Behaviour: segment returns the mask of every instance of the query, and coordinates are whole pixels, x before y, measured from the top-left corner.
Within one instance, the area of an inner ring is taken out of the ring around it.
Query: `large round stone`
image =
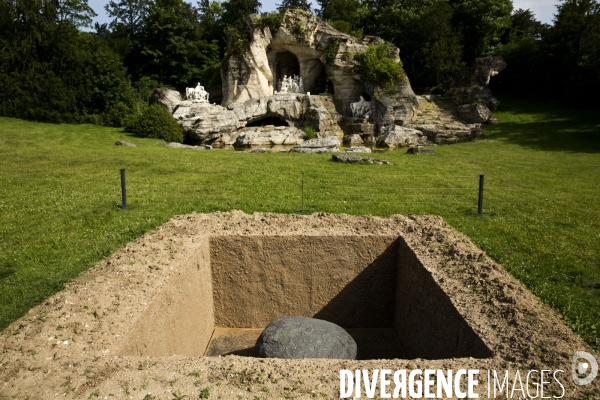
[[[298,316],[284,316],[270,323],[260,336],[255,346],[257,357],[291,359],[304,358],[357,359],[357,345],[351,336],[342,328],[330,322],[322,320]]]

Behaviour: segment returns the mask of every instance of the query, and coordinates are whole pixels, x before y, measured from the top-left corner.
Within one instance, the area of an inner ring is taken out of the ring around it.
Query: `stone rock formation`
[[[234,145],[238,147],[246,147],[272,145],[297,145],[304,142],[304,132],[294,127],[275,127],[271,125],[263,127],[248,127],[240,130],[240,134],[236,139]]]
[[[167,144],[168,149],[169,148],[180,148],[196,150],[205,150],[205,147],[203,146],[199,146],[189,145],[175,142],[171,142]]]
[[[422,139],[424,135],[420,130],[396,125],[392,125],[385,128],[379,144],[392,149],[399,147],[412,147],[423,143]]]
[[[345,150],[348,153],[372,153],[372,151],[370,148],[363,146],[353,146]]]
[[[320,94],[329,90],[333,90],[333,99],[337,112],[343,116],[352,116],[351,104],[357,102],[361,96],[372,102],[373,121],[377,129],[390,124],[409,124],[417,103],[408,79],[397,85],[397,94],[389,95],[371,82],[362,82],[358,63],[354,58],[354,54],[365,51],[369,44],[378,44],[382,39],[368,36],[360,40],[335,30],[317,17],[299,10],[287,10],[283,16],[283,22],[277,31],[272,33],[268,27],[260,29],[258,22],[259,18],[256,14],[249,15],[247,22],[252,38],[242,56],[230,56],[222,71],[223,89],[223,105],[245,101],[251,98],[258,98],[272,95],[277,89],[277,83],[284,78],[296,75],[302,79],[304,91],[314,94]],[[399,60],[399,50],[393,46],[391,56]],[[327,88],[327,78],[331,81],[333,87]]]
[[[299,10],[287,10],[282,16],[282,24],[274,33],[254,14],[247,17],[250,39],[240,55],[232,55],[224,62],[222,70],[222,105],[200,102],[196,92],[187,94],[192,100],[181,101],[181,96],[176,92],[162,88],[155,91],[152,101],[165,105],[179,122],[185,137],[189,142],[207,145],[266,146],[278,144],[297,145],[293,151],[318,153],[337,151],[341,138],[346,144],[372,146],[381,145],[392,148],[432,144],[448,144],[471,140],[484,132],[480,126],[466,125],[458,116],[454,100],[460,103],[478,101],[481,106],[460,108],[465,121],[482,123],[485,116],[484,106],[495,107],[497,103],[486,86],[490,77],[503,68],[504,62],[499,57],[477,58],[477,63],[462,72],[444,99],[454,108],[450,111],[436,105],[442,100],[431,97],[426,101],[415,95],[407,78],[397,83],[391,92],[370,81],[364,81],[360,65],[353,55],[367,51],[368,45],[379,45],[382,39],[368,35],[359,40],[336,30],[315,16]],[[336,137],[337,146],[315,147],[311,145],[300,145],[304,139],[301,129],[312,127],[320,138]],[[389,56],[399,61],[400,50],[392,45]],[[419,107],[423,104],[427,107],[420,116]],[[205,99],[206,91],[201,91],[201,99]]]
[[[255,353],[258,357],[290,359],[313,358],[346,359],[354,360],[357,356],[357,345],[353,338],[342,328],[330,322],[322,320],[297,316],[284,316],[270,323],[260,336],[255,345]]]
[[[344,154],[332,154],[332,160],[336,162],[345,163],[362,163],[377,164],[381,164],[394,165],[386,160],[376,159],[364,156],[359,156]]]
[[[352,134],[348,135],[343,136],[343,143],[345,144],[349,144],[353,145],[354,144],[358,144],[360,145],[364,143],[364,141],[362,137],[358,134]]]
[[[342,137],[343,132],[338,123],[341,117],[336,111],[330,96],[316,96],[291,93],[284,93],[257,99],[249,99],[242,103],[233,103],[226,107],[204,103],[197,103],[189,101],[181,101],[172,114],[179,122],[185,137],[194,142],[224,145],[237,145],[237,140],[239,136],[251,137],[249,123],[258,136],[266,131],[258,129],[262,121],[268,118],[275,119],[287,127],[299,128],[289,130],[284,133],[289,136],[306,126],[314,127],[321,137],[333,136]],[[297,144],[301,142],[290,140],[283,144]],[[242,145],[255,145],[251,143],[238,142]],[[273,127],[277,130],[282,127]]]
[[[415,147],[412,147],[407,150],[407,154],[417,154],[415,155],[424,154],[434,154],[436,153],[435,149],[427,148],[419,146]]]
[[[459,105],[457,111],[461,118],[466,122],[471,124],[476,123],[482,124],[487,122],[491,115],[490,110],[483,104],[478,103],[476,104],[467,104]]]
[[[500,102],[493,96],[491,91],[488,86],[491,77],[495,76],[507,66],[502,57],[498,56],[478,58],[470,65],[466,66],[454,80],[446,96],[450,98],[455,102],[459,104],[472,101],[478,101],[493,111],[497,109]]]
[[[263,154],[266,153],[270,153],[270,149],[266,148],[257,148],[252,150],[248,152],[251,153],[259,153]]]
[[[427,142],[423,142],[424,145],[431,144],[443,145],[471,141],[480,136],[483,135],[484,131],[479,124],[465,125],[437,124],[431,124],[427,125],[409,125],[408,128],[412,128],[420,131],[427,140]]]
[[[136,145],[130,142],[122,140],[117,140],[114,145],[121,146],[136,147]]]
[[[309,153],[316,153],[314,154],[339,152],[340,141],[337,137],[332,136],[328,137],[306,140],[301,144],[296,146],[291,150],[292,152]]]
[[[150,100],[150,104],[160,104],[164,106],[172,113],[177,105],[182,102],[181,94],[177,91],[171,89],[165,88],[156,88],[151,95]]]

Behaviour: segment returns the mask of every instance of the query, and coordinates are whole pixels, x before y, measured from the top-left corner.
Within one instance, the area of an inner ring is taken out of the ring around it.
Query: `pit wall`
[[[120,354],[158,357],[167,355],[202,356],[209,345],[215,327],[224,328],[263,329],[272,321],[284,315],[298,315],[327,320],[348,329],[374,329],[393,328],[406,358],[436,359],[466,357],[485,358],[494,356],[456,309],[452,302],[402,238],[397,236],[240,236],[239,235],[204,237],[194,256],[164,288],[128,334]]]
[[[160,357],[176,354],[190,356],[202,356],[214,330],[214,309],[212,291],[210,254],[208,237],[203,237],[194,256],[190,258],[157,296],[130,331],[124,345],[117,353],[121,355]]]
[[[407,359],[421,358],[429,359],[459,358],[463,357],[486,358],[494,356],[491,351],[468,324],[454,306],[451,300],[435,281],[430,272],[425,269],[403,238],[398,238],[398,269],[396,291],[394,326]]]
[[[393,308],[395,293],[395,279],[397,267],[395,245],[396,237],[386,236],[222,236],[210,238],[216,326],[231,328],[264,328],[272,321],[284,315],[299,315],[327,320],[346,328],[381,328],[393,326]]]

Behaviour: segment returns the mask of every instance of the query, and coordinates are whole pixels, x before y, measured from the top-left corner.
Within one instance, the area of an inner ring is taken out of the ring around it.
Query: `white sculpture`
[[[358,102],[352,103],[351,103],[350,107],[354,117],[361,117],[368,118],[371,112],[371,102],[369,101],[365,101],[363,97],[361,95],[360,98]]]
[[[204,87],[200,85],[200,83],[199,82],[195,88],[186,88],[186,99],[195,102],[205,103],[209,103],[209,99],[208,101],[209,96],[208,92],[204,90]]]
[[[284,75],[283,79],[278,82],[279,92],[282,93],[304,93],[304,86],[302,78],[295,75],[293,77]]]

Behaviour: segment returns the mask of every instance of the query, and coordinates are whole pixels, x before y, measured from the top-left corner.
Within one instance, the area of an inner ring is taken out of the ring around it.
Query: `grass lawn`
[[[503,123],[488,127],[486,137],[472,143],[437,147],[434,155],[413,156],[400,151],[378,155],[395,165],[342,165],[331,162],[329,155],[278,154],[251,154],[228,151],[197,151],[167,148],[158,140],[129,137],[119,130],[88,125],[55,125],[0,118],[0,330],[59,289],[62,285],[119,247],[177,214],[237,209],[245,211],[302,212],[302,171],[304,171],[304,212],[315,211],[386,216],[394,213],[441,214],[448,223],[468,236],[548,304],[557,309],[573,329],[600,352],[600,114],[588,111],[567,110],[506,98],[496,115]],[[127,168],[128,210],[120,210],[119,168]],[[478,173],[486,176],[484,216],[477,216]],[[116,139],[125,139],[138,144],[135,148],[114,146]]]

